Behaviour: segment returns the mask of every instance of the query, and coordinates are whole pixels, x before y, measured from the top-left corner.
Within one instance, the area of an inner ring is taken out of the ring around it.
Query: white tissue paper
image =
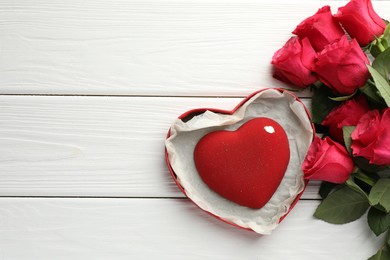
[[[303,190],[305,185],[301,168],[301,164],[313,139],[313,131],[311,123],[303,104],[287,91],[282,92],[275,89],[267,89],[256,94],[239,107],[233,114],[225,114],[208,111],[196,116],[185,122],[180,119],[175,121],[170,130],[170,135],[166,141],[166,146],[169,163],[177,177],[177,181],[184,189],[187,196],[201,208],[226,221],[262,234],[270,234],[272,230],[276,228],[281,219],[288,211],[291,205]],[[259,209],[254,209],[242,206],[223,198],[208,187],[202,180],[198,174],[193,159],[193,153],[196,145],[201,138],[208,133],[219,130],[236,130],[247,121],[259,117],[268,117],[279,123],[284,129],[288,137],[290,148],[290,160],[285,175],[275,193],[265,206]]]

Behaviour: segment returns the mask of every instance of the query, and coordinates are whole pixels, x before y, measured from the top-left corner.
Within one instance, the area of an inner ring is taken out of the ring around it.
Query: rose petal
[[[373,157],[371,162],[375,164],[382,165],[390,165],[390,128],[389,130],[390,124],[390,108],[387,108],[384,112],[381,119],[380,124],[380,128],[376,144],[373,150]]]

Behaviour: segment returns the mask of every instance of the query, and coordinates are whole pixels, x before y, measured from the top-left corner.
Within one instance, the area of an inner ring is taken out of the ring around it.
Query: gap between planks
[[[214,95],[188,95],[184,96],[176,95],[123,95],[115,94],[111,95],[103,94],[102,95],[96,94],[0,94],[0,96],[27,96],[50,97],[111,97],[116,98],[114,97],[123,98],[167,98],[210,98],[243,98],[247,97],[247,96],[239,95],[234,96],[230,95],[222,95],[218,96]],[[297,92],[289,91],[298,97],[300,99],[310,100],[311,98],[312,97],[306,96],[299,96]],[[247,94],[249,96],[251,93]]]
[[[190,200],[186,197],[148,197],[126,196],[75,196],[33,196],[35,195],[29,196],[21,196],[17,195],[19,196],[0,196],[0,199],[132,199],[159,200]],[[298,200],[303,201],[321,201],[321,199],[315,198],[301,198]]]

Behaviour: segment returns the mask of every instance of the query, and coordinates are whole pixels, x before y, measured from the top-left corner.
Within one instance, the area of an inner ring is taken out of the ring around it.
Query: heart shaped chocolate
[[[194,151],[194,160],[198,173],[203,180],[210,188],[223,197],[241,205],[252,208],[262,208],[270,199],[276,190],[284,176],[290,157],[290,150],[287,136],[283,128],[275,121],[269,118],[261,117],[248,121],[235,131],[214,131],[204,136],[197,144]]]

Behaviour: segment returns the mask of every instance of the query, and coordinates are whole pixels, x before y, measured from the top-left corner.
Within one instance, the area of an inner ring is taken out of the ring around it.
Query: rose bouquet
[[[351,222],[359,218],[367,212],[368,225],[377,236],[387,231],[386,243],[371,259],[390,259],[390,107],[390,27],[389,22],[379,17],[374,10],[370,0],[352,0],[344,6],[339,8],[337,14],[332,14],[329,6],[321,7],[317,13],[301,22],[293,32],[294,36],[289,39],[284,46],[275,53],[271,62],[274,67],[274,77],[298,88],[310,88],[312,92],[312,119],[318,133],[322,133],[322,138],[316,136],[302,165],[303,172],[306,179],[323,181],[319,193],[323,199],[313,216],[331,223],[340,224]]]

